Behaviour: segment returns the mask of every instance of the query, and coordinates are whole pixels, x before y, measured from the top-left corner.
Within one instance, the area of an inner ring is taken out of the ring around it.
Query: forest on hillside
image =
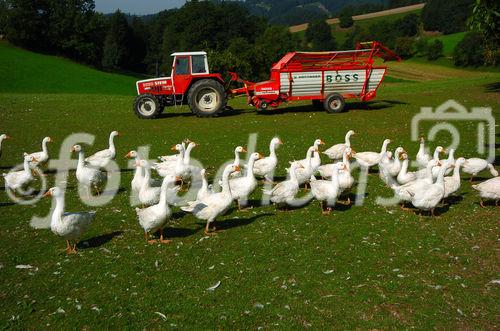
[[[341,44],[335,40],[330,26],[321,19],[312,21],[304,37],[289,33],[288,26],[275,24],[268,18],[256,15],[248,6],[265,3],[272,6],[279,1],[250,0],[245,3],[238,1],[189,1],[181,8],[162,11],[146,17],[130,16],[118,11],[110,16],[95,12],[94,0],[0,0],[0,33],[12,43],[21,47],[42,53],[59,55],[106,70],[117,71],[129,71],[151,75],[169,74],[171,64],[171,53],[175,51],[204,50],[208,52],[212,71],[237,71],[245,78],[255,80],[267,78],[269,67],[287,52],[297,50],[333,50],[353,48],[358,41],[377,40],[386,44],[404,57],[411,56],[418,49],[431,49],[433,55],[439,57],[439,45],[423,45],[419,37],[422,30],[440,31],[445,34],[472,29],[476,31],[466,35],[462,45],[463,51],[458,52],[456,64],[467,65],[499,64],[499,47],[498,2],[494,0],[428,0],[421,15],[409,14],[394,22],[379,21],[367,27],[353,26],[347,40]],[[364,6],[358,7],[344,7],[341,12],[341,23],[353,24],[351,15]],[[298,1],[280,1],[281,5],[311,2],[307,0]],[[391,0],[389,4],[408,4],[409,0]]]

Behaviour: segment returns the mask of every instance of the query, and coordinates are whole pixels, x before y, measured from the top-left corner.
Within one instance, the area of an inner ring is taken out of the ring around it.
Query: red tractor
[[[328,112],[336,113],[343,111],[346,99],[356,98],[365,101],[375,98],[377,90],[384,78],[387,67],[375,64],[374,58],[380,58],[384,60],[400,60],[398,56],[378,42],[358,43],[356,50],[323,52],[289,52],[272,66],[269,80],[256,83],[240,79],[236,73],[229,72],[231,79],[226,83],[220,74],[210,74],[206,52],[185,52],[172,54],[174,58],[171,77],[164,77],[139,81],[136,83],[138,95],[134,104],[134,110],[140,118],[155,118],[162,112],[165,106],[188,104],[192,112],[201,117],[215,116],[225,109],[228,96],[246,95],[248,104],[262,110],[278,107],[281,103],[302,100],[311,100],[314,106],[323,108]],[[243,87],[232,89],[227,88],[232,81],[240,83]]]
[[[162,113],[164,107],[182,104],[188,104],[193,113],[201,117],[214,116],[221,112],[226,107],[226,92],[224,86],[224,80],[220,74],[210,74],[206,52],[180,52],[178,53],[173,53],[174,58],[171,77],[166,77],[156,78],[138,81],[136,84],[138,96],[135,101],[134,106],[134,110],[138,117],[145,119],[155,118]]]

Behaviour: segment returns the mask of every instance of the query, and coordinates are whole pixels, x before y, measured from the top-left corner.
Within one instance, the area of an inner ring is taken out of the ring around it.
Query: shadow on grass
[[[115,231],[110,233],[109,233],[90,238],[90,239],[83,241],[82,241],[78,243],[77,248],[82,249],[86,249],[99,247],[107,243],[116,237],[122,235],[123,231]]]
[[[500,91],[500,82],[493,82],[495,83],[491,83],[483,85],[484,87],[485,92],[490,93],[499,93]]]
[[[165,236],[168,238],[182,238],[191,236],[195,234],[205,227],[203,226],[194,229],[186,228],[181,228],[165,227],[163,231]],[[158,238],[159,236],[159,232],[156,234]]]
[[[344,109],[344,112],[359,110],[369,111],[374,110],[379,110],[394,107],[394,105],[406,105],[407,103],[395,100],[378,100],[374,101],[370,101],[364,102],[359,101],[347,102]],[[288,113],[295,112],[293,113],[315,112],[319,112],[324,111],[324,109],[315,107],[311,104],[312,105],[289,106],[291,107],[278,108],[266,111],[262,111],[256,112],[260,115],[270,115]]]
[[[184,112],[177,112],[173,113],[169,112],[169,107],[166,107],[163,113],[158,116],[158,119],[168,118],[185,117],[193,117],[197,115],[193,114],[189,109]],[[229,107],[217,115],[217,117],[226,117],[239,115],[239,114],[243,113],[242,110],[236,109],[234,109],[230,107]]]
[[[221,221],[218,221],[214,222],[214,224],[218,230],[225,230],[236,227],[249,225],[250,224],[254,222],[258,219],[262,217],[276,215],[273,213],[264,213],[256,215],[246,218],[234,218]]]
[[[15,203],[13,202],[0,202],[0,207],[5,207],[15,205]]]

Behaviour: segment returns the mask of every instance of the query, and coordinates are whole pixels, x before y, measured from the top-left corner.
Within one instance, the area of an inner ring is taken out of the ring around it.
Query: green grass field
[[[168,328],[191,329],[355,329],[496,329],[499,324],[499,291],[493,280],[499,279],[498,246],[500,208],[480,208],[478,197],[465,179],[458,197],[438,210],[439,218],[421,217],[414,213],[375,204],[376,196],[390,197],[392,191],[384,186],[376,174],[370,175],[364,205],[339,208],[329,216],[322,216],[317,202],[290,212],[279,211],[273,206],[259,206],[260,188],[252,196],[253,209],[246,212],[231,211],[216,222],[223,231],[210,238],[203,236],[203,223],[177,209],[165,233],[174,242],[169,245],[147,245],[129,200],[129,186],[132,176],[122,155],[138,146],[151,145],[151,157],[169,153],[169,146],[188,137],[200,144],[191,154],[212,170],[231,158],[235,145],[246,145],[249,133],[258,133],[257,149],[266,154],[269,140],[276,134],[286,143],[278,150],[279,164],[278,175],[283,177],[289,160],[300,158],[316,138],[321,138],[329,145],[340,142],[347,130],[352,129],[358,133],[352,140],[355,151],[378,150],[384,138],[392,139],[391,150],[402,145],[413,158],[419,146],[410,140],[410,121],[422,106],[436,106],[451,98],[467,106],[491,106],[498,122],[500,105],[499,73],[476,72],[408,62],[390,65],[399,73],[396,79],[383,84],[375,101],[369,103],[349,102],[349,112],[333,115],[316,111],[307,103],[294,103],[274,111],[260,113],[245,106],[243,98],[229,102],[236,110],[218,118],[202,119],[191,116],[187,107],[168,109],[160,119],[149,121],[136,119],[131,108],[135,93],[134,78],[99,72],[58,58],[34,54],[0,43],[0,130],[15,138],[3,144],[0,165],[4,172],[21,161],[22,152],[39,151],[39,141],[48,134],[57,141],[49,147],[52,157],[58,155],[61,142],[71,133],[84,132],[96,135],[95,144],[86,148],[89,153],[105,148],[109,131],[118,130],[125,136],[116,138],[118,161],[122,169],[120,193],[108,205],[96,209],[97,216],[77,255],[67,256],[64,251],[65,242],[47,230],[33,230],[28,223],[33,215],[44,216],[50,211],[51,202],[45,199],[32,206],[12,205],[4,191],[0,191],[0,327],[8,329],[100,329],[104,328],[151,329]],[[475,156],[475,124],[468,122],[457,124],[463,135],[457,156]],[[78,199],[74,172],[70,172],[66,201],[67,211],[93,210]],[[439,134],[436,139],[445,146],[449,135]],[[19,264],[32,265],[33,269],[16,269]],[[221,285],[214,291],[205,290],[219,281]],[[428,123],[420,128],[424,134],[432,124]],[[47,180],[54,184],[54,174],[49,173]]]

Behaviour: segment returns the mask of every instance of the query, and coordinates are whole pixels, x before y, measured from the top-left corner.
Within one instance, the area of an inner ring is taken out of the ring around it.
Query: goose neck
[[[109,150],[111,150],[114,154],[115,150],[114,139],[114,135],[112,134],[110,134],[109,139]]]
[[[55,207],[52,214],[51,222],[51,226],[54,226],[60,223],[61,221],[62,214],[64,213],[64,197],[63,195],[59,195],[54,197],[55,203]]]

